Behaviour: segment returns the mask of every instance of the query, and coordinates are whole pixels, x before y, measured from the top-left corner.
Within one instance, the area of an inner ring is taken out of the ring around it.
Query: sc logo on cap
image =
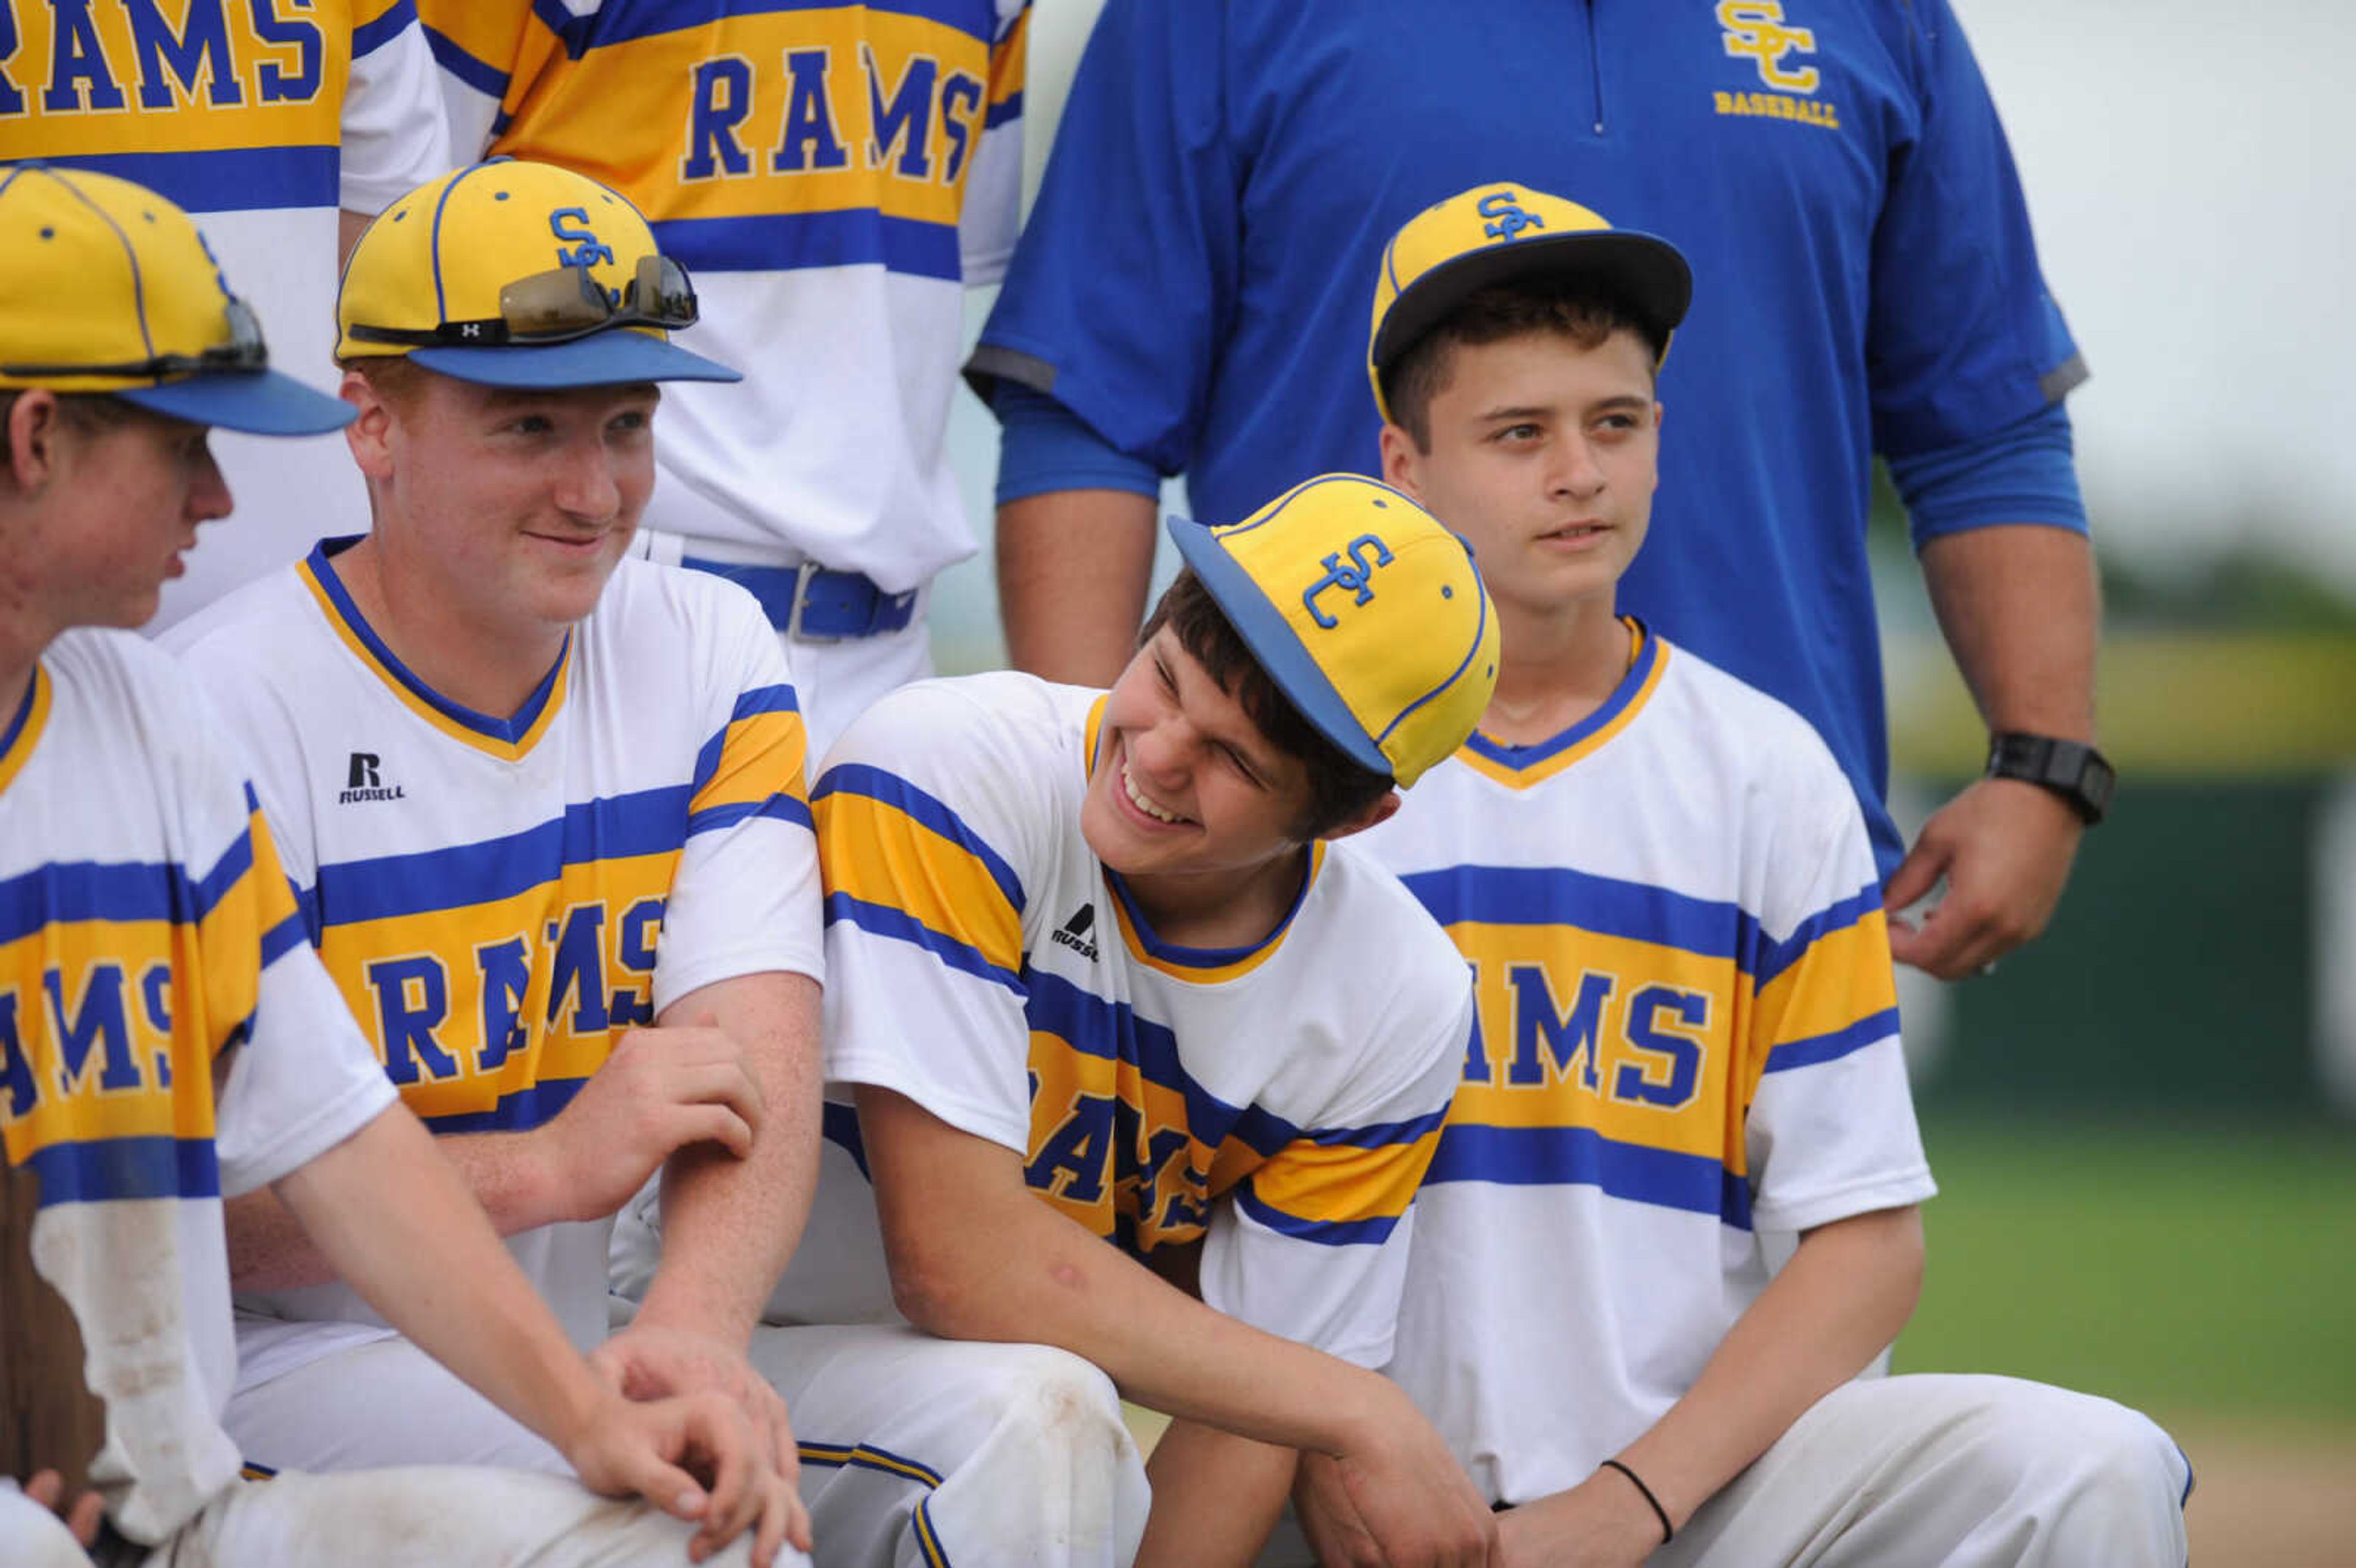
[[[1515,193],[1507,189],[1483,197],[1476,208],[1480,217],[1494,220],[1485,226],[1484,232],[1492,238],[1508,240],[1515,239],[1524,228],[1546,228],[1544,218],[1522,208]]]
[[[1323,558],[1321,563],[1326,570],[1326,575],[1311,585],[1302,594],[1302,602],[1315,624],[1324,629],[1335,629],[1339,621],[1323,612],[1316,602],[1319,595],[1333,588],[1354,593],[1353,604],[1363,605],[1370,602],[1375,593],[1368,578],[1376,568],[1390,564],[1394,558],[1381,539],[1370,534],[1358,537],[1347,546],[1348,565],[1343,564],[1344,551],[1337,551]]]
[[[587,211],[580,207],[554,209],[550,215],[551,229],[558,240],[574,244],[575,248],[570,252],[560,248],[558,254],[560,265],[586,269],[599,262],[614,263],[615,254],[589,228],[590,219]]]

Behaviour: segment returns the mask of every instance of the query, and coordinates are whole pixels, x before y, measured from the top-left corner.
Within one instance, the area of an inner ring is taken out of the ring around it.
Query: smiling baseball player
[[[303,933],[273,841],[216,715],[175,665],[122,629],[145,621],[174,560],[230,501],[206,444],[211,424],[279,437],[337,430],[351,411],[270,370],[261,334],[186,214],[145,188],[102,175],[0,164],[0,1133],[7,1166],[38,1179],[30,1257],[78,1320],[87,1386],[105,1406],[104,1439],[90,1475],[104,1503],[105,1538],[81,1542],[30,1498],[0,1489],[0,1539],[10,1564],[129,1563],[198,1568],[494,1559],[595,1565],[686,1559],[693,1525],[597,1501],[567,1479],[443,1467],[240,1483],[238,1449],[220,1424],[235,1372],[222,1203],[267,1187],[359,1294],[603,1492],[640,1492],[705,1525],[705,1552],[761,1514],[782,1529],[785,1499],[753,1474],[753,1429],[719,1396],[630,1405],[592,1374],[374,1063]],[[709,1498],[676,1465],[698,1450],[719,1469]]]

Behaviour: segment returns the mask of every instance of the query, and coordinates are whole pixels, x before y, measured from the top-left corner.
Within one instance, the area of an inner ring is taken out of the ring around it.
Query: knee
[[[1001,1442],[1012,1442],[1033,1452],[1066,1455],[1079,1464],[1118,1463],[1124,1455],[1134,1458],[1134,1447],[1122,1417],[1119,1397],[1108,1376],[1084,1358],[1049,1346],[1001,1345],[990,1348],[991,1371],[983,1385],[996,1435]]]
[[[1987,1409],[1987,1448],[2000,1453],[2016,1493],[2045,1492],[2054,1499],[2048,1506],[2105,1517],[2178,1516],[2190,1483],[2189,1465],[2178,1445],[2161,1427],[2138,1411],[2098,1396],[2011,1380],[1994,1380],[2000,1385]]]

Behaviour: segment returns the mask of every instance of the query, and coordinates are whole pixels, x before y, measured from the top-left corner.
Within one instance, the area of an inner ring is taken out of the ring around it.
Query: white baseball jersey
[[[813,793],[826,875],[829,1079],[893,1088],[958,1128],[1021,1153],[1030,1187],[1066,1216],[1137,1255],[1205,1236],[1200,1279],[1205,1303],[1253,1325],[1370,1367],[1388,1356],[1415,1189],[1429,1159],[1472,1020],[1462,960],[1409,897],[1344,843],[1315,847],[1300,899],[1278,930],[1244,950],[1191,950],[1161,941],[1122,881],[1090,853],[1079,819],[1104,698],[1099,693],[1001,674],[916,684],[886,698],[851,726]],[[812,1233],[828,1234],[848,1206],[873,1232],[873,1197],[862,1182],[823,1181]]]
[[[623,191],[648,218],[660,248],[692,271],[703,319],[675,340],[744,372],[742,386],[667,388],[659,458],[665,476],[646,515],[648,526],[734,547],[744,559],[808,559],[867,575],[891,593],[916,588],[975,549],[943,440],[965,334],[963,288],[999,279],[1018,229],[1027,0],[926,0],[887,6],[816,4],[714,6],[688,0],[573,0],[533,6],[518,0],[426,0],[418,6],[444,69],[459,155],[508,154],[581,170]]]
[[[335,540],[227,603],[186,656],[254,759],[261,802],[278,832],[312,940],[402,1098],[437,1133],[529,1130],[552,1120],[604,1061],[616,1035],[705,985],[757,971],[821,972],[818,872],[803,779],[803,741],[795,693],[779,645],[748,594],[709,575],[625,560],[527,703],[505,720],[466,709],[426,687],[370,629],[337,577],[336,556],[352,541]],[[241,1379],[250,1383],[387,1330],[347,1286],[240,1296]],[[547,1226],[509,1237],[509,1245],[580,1346],[605,1339],[607,1221]]]
[[[253,5],[199,0],[171,5],[94,0],[73,5],[14,5],[0,12],[0,158],[36,158],[115,174],[155,189],[192,214],[229,281],[262,316],[273,366],[332,394],[339,209],[373,215],[412,187],[446,171],[452,162],[433,57],[410,0],[319,0]],[[368,515],[364,488],[340,442],[286,443],[222,432],[213,444],[237,505],[234,523],[204,528],[181,576],[166,583],[152,630],[162,630],[245,582],[298,560],[320,534],[319,517],[363,527]]]
[[[35,1265],[74,1311],[87,1351],[86,1382],[107,1405],[105,1443],[91,1471],[118,1530],[142,1542],[167,1539],[237,1478],[240,1456],[219,1424],[236,1373],[221,1200],[282,1178],[348,1137],[392,1104],[393,1094],[312,952],[252,791],[225,754],[220,723],[179,668],[133,636],[73,631],[49,645],[25,702],[0,720],[0,1122],[8,1164],[37,1174],[42,1190],[31,1236]]]
[[[1574,1485],[1667,1411],[1768,1280],[1757,1232],[1796,1232],[1933,1193],[1912,1111],[1876,866],[1855,797],[1821,739],[1783,705],[1633,624],[1633,667],[1602,709],[1548,742],[1508,748],[1477,734],[1363,840],[1444,925],[1472,969],[1481,1020],[1421,1198],[1392,1374],[1427,1412],[1491,1499],[1517,1503]]]

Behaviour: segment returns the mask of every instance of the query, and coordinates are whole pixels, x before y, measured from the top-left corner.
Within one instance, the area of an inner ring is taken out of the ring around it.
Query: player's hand
[[[64,1488],[62,1476],[53,1468],[37,1471],[22,1487],[26,1496],[41,1507],[56,1514],[63,1521],[78,1544],[87,1550],[95,1546],[102,1516],[102,1499],[97,1492],[85,1490],[68,1507],[63,1505]]]
[[[1366,1428],[1367,1441],[1333,1459],[1333,1470],[1364,1531],[1380,1550],[1376,1561],[1395,1568],[1497,1568],[1499,1545],[1495,1516],[1436,1433],[1402,1393]]]
[[[739,1157],[748,1154],[766,1115],[762,1093],[736,1040],[714,1027],[633,1028],[624,1032],[601,1066],[544,1132],[562,1211],[573,1220],[599,1220],[618,1211],[673,1151],[693,1143],[716,1142]]]
[[[1500,1568],[1636,1568],[1662,1545],[1659,1520],[1626,1480],[1607,1469],[1568,1490],[1499,1514]]]
[[[758,1461],[754,1424],[735,1403],[721,1394],[706,1392],[643,1403],[616,1397],[605,1401],[564,1450],[586,1488],[605,1496],[642,1495],[665,1511],[701,1526],[690,1542],[690,1560],[700,1563],[749,1528],[755,1531],[750,1556],[756,1568],[768,1568],[781,1541],[790,1538],[806,1552],[809,1546],[807,1519],[792,1483]]]
[[[1982,779],[1970,785],[1931,817],[1886,887],[1892,957],[1949,981],[1970,976],[2042,933],[2061,899],[2084,824],[2062,799],[2037,785],[2011,779]],[[1944,874],[1948,891],[1941,901],[1915,918],[1902,912],[1929,894]]]
[[[591,1367],[616,1392],[630,1400],[651,1400],[689,1393],[712,1393],[732,1403],[747,1421],[755,1464],[782,1483],[787,1504],[783,1519],[784,1536],[804,1551],[809,1550],[809,1522],[798,1497],[798,1452],[785,1402],[737,1349],[709,1335],[648,1322],[643,1317],[614,1334],[589,1354]]]
[[[1386,1568],[1382,1547],[1368,1530],[1350,1497],[1338,1461],[1323,1453],[1304,1452],[1299,1460],[1291,1499],[1301,1529],[1321,1568]]]

